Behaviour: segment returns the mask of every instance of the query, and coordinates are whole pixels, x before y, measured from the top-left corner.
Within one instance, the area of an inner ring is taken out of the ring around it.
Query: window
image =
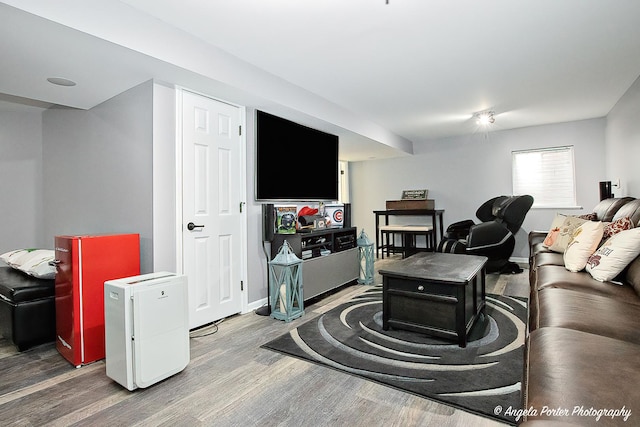
[[[541,208],[567,208],[576,207],[573,146],[560,147],[512,152],[512,167],[513,195],[520,195],[528,194],[534,197],[534,207]]]

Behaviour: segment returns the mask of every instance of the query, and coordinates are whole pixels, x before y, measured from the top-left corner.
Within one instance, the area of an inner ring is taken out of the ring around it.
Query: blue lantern
[[[374,257],[373,244],[369,239],[364,230],[362,230],[357,240],[357,244],[359,251],[359,277],[357,281],[360,284],[368,285],[373,284],[374,278]]]
[[[288,322],[301,316],[304,314],[303,299],[302,270],[302,260],[295,255],[287,241],[285,240],[282,246],[274,258],[269,263],[270,301],[271,312],[270,317]]]

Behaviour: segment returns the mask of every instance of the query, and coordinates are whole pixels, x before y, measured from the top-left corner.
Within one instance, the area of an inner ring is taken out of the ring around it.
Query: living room
[[[139,230],[142,238],[142,266],[144,271],[175,266],[175,254],[159,248],[176,245],[170,236],[158,232],[152,225],[164,211],[156,210],[150,194],[157,192],[173,193],[171,180],[166,177],[155,179],[158,134],[175,136],[175,128],[166,124],[176,115],[173,89],[162,82],[147,80],[125,88],[116,96],[86,111],[69,108],[44,108],[39,104],[25,105],[24,97],[3,97],[18,110],[2,110],[0,117],[2,124],[2,179],[15,185],[3,188],[3,200],[20,201],[5,204],[7,221],[0,225],[3,240],[0,252],[21,247],[51,247],[53,234]],[[614,190],[615,196],[640,195],[640,175],[632,160],[638,157],[640,86],[637,65],[630,60],[629,71],[633,76],[604,113],[577,119],[506,129],[500,122],[509,115],[496,114],[495,126],[489,131],[471,129],[467,134],[414,140],[408,153],[403,138],[396,138],[383,131],[375,130],[387,144],[374,143],[370,156],[349,162],[349,201],[353,208],[352,223],[372,235],[375,228],[373,210],[384,208],[384,201],[399,198],[402,189],[427,188],[438,209],[445,209],[445,225],[461,219],[474,218],[475,211],[482,202],[496,195],[511,194],[511,153],[517,150],[573,145],[575,150],[576,202],[582,209],[567,209],[566,213],[585,213],[599,201],[598,182],[607,180],[621,183]],[[247,307],[260,306],[267,297],[266,264],[260,240],[261,232],[260,204],[253,200],[253,137],[252,119],[259,102],[246,109],[246,127],[247,277]],[[523,260],[528,256],[526,231],[547,228],[556,210],[534,209],[529,214],[517,239],[514,257]],[[77,173],[85,174],[80,165],[112,165],[124,160],[117,170],[128,171],[120,176],[110,176],[107,167],[90,181],[79,180]],[[308,120],[309,112],[299,113],[299,104],[274,111]],[[320,119],[340,124],[339,114],[327,107]],[[393,156],[370,159],[380,147],[394,151]],[[209,94],[225,99],[226,87],[214,83],[208,87],[222,89]],[[93,148],[113,144],[112,149],[88,154]],[[59,194],[66,185],[71,185],[75,194]],[[366,139],[375,139],[372,134],[362,131]],[[102,181],[113,179],[106,190]],[[570,82],[576,75],[570,74],[565,81]],[[70,203],[60,205],[58,197]],[[115,118],[111,124],[104,118]],[[172,218],[159,219],[170,223]],[[164,133],[157,126],[165,126]],[[96,206],[96,212],[87,209]]]

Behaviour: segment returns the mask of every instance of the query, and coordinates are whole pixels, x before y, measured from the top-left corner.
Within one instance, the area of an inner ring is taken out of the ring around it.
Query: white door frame
[[[240,122],[242,129],[240,137],[241,144],[240,151],[241,162],[240,179],[241,194],[239,199],[244,200],[240,223],[241,227],[241,246],[240,279],[243,283],[241,294],[242,313],[248,313],[247,264],[247,214],[246,193],[247,189],[246,178],[246,107],[223,100],[201,92],[196,91],[180,86],[176,86],[176,113],[176,141],[175,148],[176,186],[175,190],[176,198],[175,204],[176,226],[175,230],[176,240],[176,268],[178,274],[184,274],[183,251],[183,228],[184,224],[183,211],[183,153],[182,132],[183,128],[182,111],[183,106],[182,95],[186,91],[223,103],[237,107],[240,112]]]

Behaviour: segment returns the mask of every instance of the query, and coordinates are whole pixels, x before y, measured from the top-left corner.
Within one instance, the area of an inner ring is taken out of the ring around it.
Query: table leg
[[[375,215],[375,228],[376,238],[375,236],[376,242],[376,258],[380,257],[379,256],[379,250],[381,246],[382,239],[381,238],[381,233],[379,229],[379,215],[377,212]]]

